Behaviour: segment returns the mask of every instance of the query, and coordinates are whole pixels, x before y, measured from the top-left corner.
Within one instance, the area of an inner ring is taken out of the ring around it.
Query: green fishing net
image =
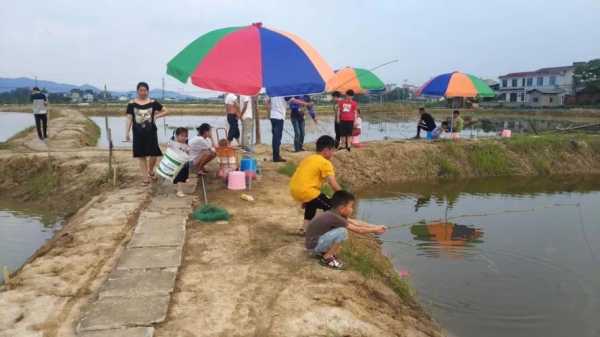
[[[209,204],[207,204],[198,208],[193,212],[192,217],[196,220],[207,222],[221,221],[229,219],[230,215],[226,209]]]

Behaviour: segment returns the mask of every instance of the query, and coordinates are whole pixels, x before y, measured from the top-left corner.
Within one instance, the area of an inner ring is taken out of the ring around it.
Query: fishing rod
[[[375,70],[383,67],[393,63],[399,62],[399,59],[395,59],[388,61],[369,69],[368,70],[372,72]],[[332,91],[337,91],[337,89],[338,89],[349,83],[354,80],[351,78],[333,88]],[[357,77],[360,77],[360,75],[357,75]]]

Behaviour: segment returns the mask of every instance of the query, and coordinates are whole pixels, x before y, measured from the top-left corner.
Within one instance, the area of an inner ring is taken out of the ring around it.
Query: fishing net
[[[196,220],[207,222],[221,221],[229,219],[230,215],[226,209],[209,204],[207,204],[198,208],[193,212],[192,217]]]

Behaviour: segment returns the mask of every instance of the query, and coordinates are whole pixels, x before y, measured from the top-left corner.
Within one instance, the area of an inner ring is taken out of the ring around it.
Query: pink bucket
[[[501,137],[506,138],[511,138],[512,134],[511,130],[507,129],[503,129],[501,132]]]
[[[228,189],[231,190],[242,190],[246,189],[246,176],[245,172],[241,171],[233,171],[228,173]]]

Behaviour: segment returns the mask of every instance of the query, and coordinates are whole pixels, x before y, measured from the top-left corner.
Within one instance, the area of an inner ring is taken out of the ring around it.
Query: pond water
[[[0,268],[7,267],[11,271],[18,269],[34,252],[53,236],[54,232],[62,227],[62,220],[60,217],[44,214],[30,210],[18,210],[11,206],[4,205],[0,204]],[[3,280],[3,275],[0,275],[0,284]]]
[[[28,127],[35,125],[34,116],[30,113],[4,112],[0,112],[0,142],[5,141],[20,131]]]
[[[418,299],[437,321],[453,335],[469,337],[490,336],[563,336],[600,337],[600,206],[600,177],[584,177],[529,179],[514,178],[458,181],[435,184],[415,184],[394,186],[362,194],[357,216],[373,223],[388,224],[391,228],[382,238],[384,251],[391,256],[396,268],[410,272],[410,283],[416,291]]]
[[[574,125],[576,121],[552,118],[503,117],[496,116],[488,117],[483,115],[474,117],[478,122],[467,128],[462,132],[462,138],[479,138],[495,136],[503,128],[511,129],[515,133],[524,133],[566,127]],[[364,117],[361,141],[368,141],[392,139],[406,139],[414,136],[416,132],[416,120],[402,118],[395,121],[369,118]],[[166,143],[172,135],[174,128],[180,126],[192,128],[204,123],[209,123],[215,128],[223,128],[228,127],[224,116],[205,116],[171,115],[157,121],[159,142]],[[34,125],[34,120],[30,113],[0,112],[0,141],[4,141],[25,128]],[[320,120],[319,124],[315,124],[312,120],[306,119],[306,130],[305,143],[312,143],[320,136],[324,134],[334,135],[333,119],[326,117]],[[125,116],[110,116],[108,120],[108,125],[111,130],[114,147],[125,148],[131,147],[131,143],[123,143],[125,131],[126,121]],[[102,148],[108,148],[105,117],[92,115],[91,119],[101,128],[101,136],[97,145]],[[260,122],[262,142],[268,145],[271,141],[271,128],[270,121],[263,118]],[[284,125],[283,144],[293,144],[293,128],[290,121],[286,120]]]

